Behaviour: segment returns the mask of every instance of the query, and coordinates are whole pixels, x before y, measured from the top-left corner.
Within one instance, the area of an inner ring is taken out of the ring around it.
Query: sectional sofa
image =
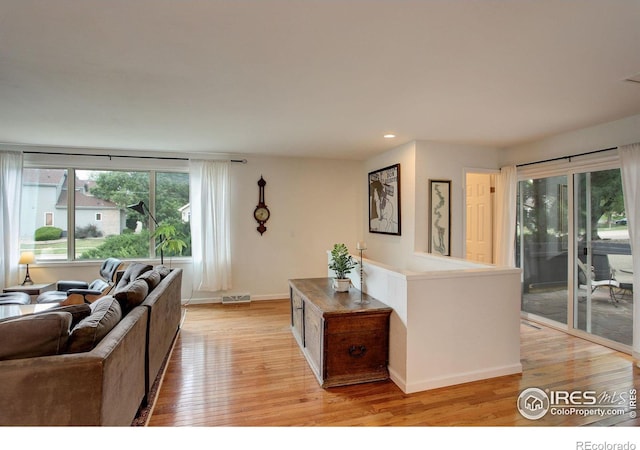
[[[181,300],[182,270],[131,262],[112,294],[89,304],[54,307],[44,312],[3,320],[0,324],[0,425],[39,426],[127,426],[131,424],[141,406],[145,405],[151,387],[159,372],[179,329],[182,315]]]

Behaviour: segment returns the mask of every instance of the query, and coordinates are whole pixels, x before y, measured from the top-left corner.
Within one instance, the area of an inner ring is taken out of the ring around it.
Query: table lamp
[[[29,273],[29,264],[35,263],[35,254],[30,251],[22,252],[19,260],[19,264],[26,264],[26,274],[24,280],[21,285],[32,285],[33,283]]]
[[[360,262],[360,288],[361,296],[360,303],[368,303],[368,300],[365,300],[363,294],[364,289],[363,259],[363,251],[367,249],[366,242],[362,241],[358,241],[356,247],[357,250],[359,250]]]

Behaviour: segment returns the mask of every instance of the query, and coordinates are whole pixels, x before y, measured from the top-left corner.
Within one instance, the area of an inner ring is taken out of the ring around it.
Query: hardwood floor
[[[289,300],[278,300],[236,305],[209,304],[188,306],[184,323],[177,339],[148,426],[155,426],[497,426],[640,425],[640,418],[631,418],[628,410],[623,417],[608,417],[548,414],[540,420],[532,421],[521,416],[516,407],[517,397],[527,387],[555,390],[627,391],[640,385],[640,369],[634,367],[630,356],[540,325],[524,322],[521,326],[521,355],[524,373],[406,395],[391,381],[324,389],[320,388],[290,331]]]

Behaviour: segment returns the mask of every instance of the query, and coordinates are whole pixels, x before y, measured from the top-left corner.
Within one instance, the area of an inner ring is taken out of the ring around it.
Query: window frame
[[[541,164],[518,168],[517,182],[533,179],[537,179],[558,176],[566,176],[569,195],[568,216],[569,231],[568,246],[568,266],[567,323],[564,324],[521,310],[521,318],[540,323],[547,326],[590,341],[613,348],[624,353],[631,353],[631,346],[607,339],[581,330],[575,326],[575,317],[573,293],[575,289],[576,272],[576,266],[574,262],[576,255],[575,240],[574,193],[574,175],[582,173],[605,170],[622,169],[617,152],[608,152],[583,158],[577,158],[572,160]]]
[[[47,259],[39,261],[39,263],[50,264],[88,264],[96,260],[80,259],[75,256],[76,247],[75,243],[76,209],[75,201],[76,175],[76,170],[89,171],[112,171],[145,172],[149,177],[149,209],[155,218],[156,186],[156,173],[184,173],[189,174],[188,160],[177,159],[155,159],[148,156],[125,156],[112,158],[110,155],[105,162],[105,155],[81,154],[77,155],[60,153],[52,151],[51,153],[25,153],[23,157],[23,169],[60,169],[67,170],[68,181],[69,185],[67,191],[67,252],[66,259],[55,260]],[[134,258],[146,261],[158,259],[160,253],[155,251],[155,240],[150,238],[149,247],[149,255],[145,258]],[[172,257],[175,262],[191,260],[191,256]],[[149,230],[152,234],[155,229],[155,223],[149,219]]]

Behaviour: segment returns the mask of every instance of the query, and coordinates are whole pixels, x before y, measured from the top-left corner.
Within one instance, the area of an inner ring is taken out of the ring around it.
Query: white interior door
[[[493,200],[492,175],[485,173],[468,173],[466,176],[466,259],[479,262],[488,263],[493,263]]]

